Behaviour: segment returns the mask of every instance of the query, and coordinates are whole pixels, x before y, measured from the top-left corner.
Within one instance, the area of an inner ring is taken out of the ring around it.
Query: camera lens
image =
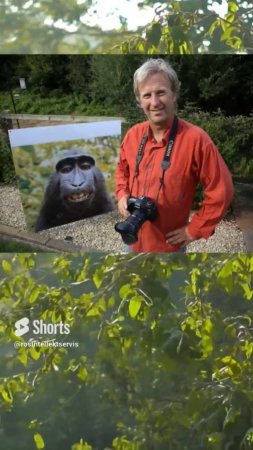
[[[122,239],[125,244],[130,245],[135,243],[136,241],[137,243],[137,233],[136,235],[134,228],[132,231],[131,228],[131,224],[124,222],[119,222],[115,224],[115,230],[121,234]]]
[[[115,224],[115,230],[121,234],[122,239],[125,244],[130,245],[135,243],[138,239],[138,232],[143,223],[147,220],[153,220],[157,217],[156,204],[148,197],[131,197],[128,201],[128,210],[131,214],[129,216],[124,222],[119,222]]]

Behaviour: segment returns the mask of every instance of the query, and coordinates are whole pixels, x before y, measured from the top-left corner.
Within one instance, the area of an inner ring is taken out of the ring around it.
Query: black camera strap
[[[170,133],[163,160],[161,164],[162,170],[162,174],[160,178],[160,183],[156,199],[154,200],[157,202],[160,191],[163,185],[165,172],[170,166],[171,162],[170,161],[171,154],[174,144],[178,128],[178,119],[176,115],[175,115]]]
[[[170,158],[171,154],[174,144],[178,128],[178,117],[175,115],[169,136],[163,160],[161,164],[162,170],[162,174],[160,178],[160,183],[155,201],[156,202],[157,202],[160,191],[163,184],[164,180],[165,171],[169,168],[170,164]],[[148,137],[148,133],[146,132],[142,138],[138,151],[136,158],[136,163],[134,176],[130,193],[130,198],[132,192],[133,186],[135,179],[139,172],[139,165],[142,159],[144,150]]]

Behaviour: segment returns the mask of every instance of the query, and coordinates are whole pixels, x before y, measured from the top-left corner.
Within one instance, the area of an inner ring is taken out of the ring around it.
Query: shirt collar
[[[168,127],[168,129],[164,131],[163,137],[162,139],[163,143],[166,142],[167,142],[171,128],[172,127]],[[148,139],[152,141],[154,139],[153,132],[149,124],[148,125],[147,132],[148,135]]]

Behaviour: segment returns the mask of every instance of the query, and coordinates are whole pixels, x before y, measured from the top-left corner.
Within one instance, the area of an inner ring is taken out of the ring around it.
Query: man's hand
[[[180,247],[184,247],[194,240],[194,239],[189,233],[187,229],[187,226],[185,226],[178,229],[172,231],[166,234],[166,242],[172,245],[176,245],[180,244]]]
[[[129,213],[127,209],[127,201],[129,197],[130,196],[124,195],[118,202],[118,209],[120,214],[125,218],[127,218],[129,215]]]

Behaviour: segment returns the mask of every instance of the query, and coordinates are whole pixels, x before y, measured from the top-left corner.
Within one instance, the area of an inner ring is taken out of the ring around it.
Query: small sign
[[[25,78],[20,78],[19,80],[21,90],[22,89],[26,89],[26,85]]]

